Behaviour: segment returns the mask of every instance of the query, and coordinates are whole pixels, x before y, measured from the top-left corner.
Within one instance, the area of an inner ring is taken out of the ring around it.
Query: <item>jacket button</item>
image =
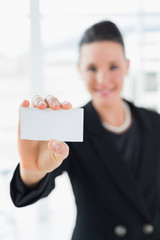
[[[116,235],[116,236],[120,237],[124,237],[125,236],[127,232],[127,228],[125,226],[121,225],[117,225],[114,229],[114,231]]]
[[[145,224],[143,227],[143,233],[148,235],[153,233],[154,231],[154,226],[150,224]]]

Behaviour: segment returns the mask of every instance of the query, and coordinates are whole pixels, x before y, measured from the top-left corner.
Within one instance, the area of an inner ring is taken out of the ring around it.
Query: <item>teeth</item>
[[[99,92],[104,93],[109,93],[111,91],[109,90],[102,90]]]

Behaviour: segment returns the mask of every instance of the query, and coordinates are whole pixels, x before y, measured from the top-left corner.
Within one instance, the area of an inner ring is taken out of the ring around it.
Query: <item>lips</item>
[[[109,88],[111,89],[100,89],[96,90],[96,93],[99,95],[104,96],[108,96],[114,92],[114,88]]]

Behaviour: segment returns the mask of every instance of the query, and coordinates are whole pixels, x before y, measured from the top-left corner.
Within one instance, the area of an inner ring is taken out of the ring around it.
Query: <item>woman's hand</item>
[[[20,139],[20,123],[19,121],[18,134],[18,150],[20,157],[20,174],[21,178],[25,184],[29,186],[33,186],[41,180],[47,173],[52,171],[58,167],[69,154],[69,149],[68,145],[64,142],[60,142],[54,139],[49,141],[50,142],[45,141],[41,141],[25,140]],[[72,105],[68,102],[64,102],[60,103],[58,99],[53,96],[49,95],[44,99],[38,95],[33,98],[32,102],[32,106],[42,110],[46,108],[50,108],[53,110],[66,109],[71,109]],[[21,105],[21,107],[29,107],[31,103],[27,100],[24,100]]]

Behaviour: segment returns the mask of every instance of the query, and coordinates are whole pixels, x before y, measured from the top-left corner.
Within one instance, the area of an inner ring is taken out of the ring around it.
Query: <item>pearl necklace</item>
[[[132,119],[131,116],[131,111],[129,105],[125,102],[123,102],[123,104],[125,112],[125,119],[124,123],[120,126],[116,127],[117,126],[113,126],[105,122],[102,123],[102,124],[104,127],[105,128],[110,131],[115,133],[119,133],[123,132],[128,129],[131,124]]]

